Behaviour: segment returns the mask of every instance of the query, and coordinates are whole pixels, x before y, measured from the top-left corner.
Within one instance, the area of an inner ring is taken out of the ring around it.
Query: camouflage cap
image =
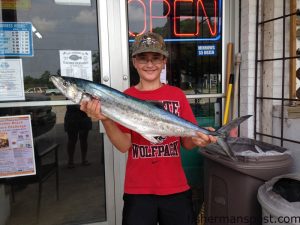
[[[165,56],[166,57],[168,57],[169,54],[167,50],[166,51],[166,46],[164,40],[162,36],[156,33],[149,32],[147,33],[146,33],[136,37],[134,42],[132,46],[132,56],[134,56],[141,53],[148,52],[152,52],[159,53]]]

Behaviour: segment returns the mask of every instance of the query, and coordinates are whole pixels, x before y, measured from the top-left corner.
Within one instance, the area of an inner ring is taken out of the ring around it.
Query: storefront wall
[[[255,66],[256,21],[257,17],[256,12],[256,1],[246,0],[241,1],[241,47],[242,61],[241,65],[240,104],[240,109],[241,115],[250,114],[254,115],[255,95]],[[257,131],[274,136],[280,137],[281,133],[281,129],[283,129],[283,138],[298,141],[300,140],[299,132],[300,120],[297,116],[293,118],[288,116],[287,107],[290,103],[286,101],[284,104],[284,121],[281,125],[281,101],[267,101],[267,103],[257,110],[257,122],[251,118],[246,122],[241,125],[241,136],[254,138],[254,122],[257,126]],[[272,98],[281,98],[282,86],[284,87],[284,98],[290,98],[289,94],[290,88],[290,60],[286,60],[284,69],[281,61],[274,61],[270,63],[265,63],[263,67],[258,62],[258,89],[259,90],[258,96],[263,95]],[[273,23],[266,24],[263,31],[259,28],[258,45],[258,59],[270,59],[283,57],[283,24],[280,20]],[[269,1],[259,1],[265,5],[260,5],[260,14],[258,22],[282,16],[283,14],[284,3],[286,4],[285,13],[286,15],[290,14],[290,1],[273,0]],[[287,141],[283,141],[283,146],[291,151],[294,161],[293,172],[300,172],[299,162],[300,158],[299,144]],[[290,19],[288,16],[285,21],[285,56],[288,57],[294,54],[290,54]],[[274,138],[262,137],[257,136],[256,138],[281,146],[280,140]],[[284,85],[282,82],[282,70],[285,74]],[[295,52],[299,47],[299,41],[297,41]],[[298,58],[297,61],[296,71],[299,66]],[[299,1],[297,1],[297,8],[299,8]],[[296,88],[300,87],[298,82]],[[264,18],[260,17],[264,13]],[[264,85],[264,90],[260,89]],[[266,39],[262,40],[263,36]]]
[[[91,56],[91,68],[76,72],[85,75],[94,81],[103,83],[121,91],[134,84],[137,78],[130,65],[130,47],[134,35],[128,35],[128,31],[139,32],[144,27],[139,22],[146,14],[146,29],[150,30],[149,25],[150,1],[145,1],[146,7],[144,14],[137,14],[137,21],[129,11],[135,8],[140,12],[142,1],[133,0],[126,2],[121,0],[91,1],[73,1],[83,3],[79,5],[66,4],[62,1],[29,1],[12,9],[5,9],[6,5],[2,4],[2,22],[31,22],[37,30],[33,30],[33,54],[25,57],[18,55],[8,57],[4,55],[1,59],[22,59],[26,101],[0,101],[1,115],[32,114],[34,139],[41,139],[42,143],[54,142],[59,144],[60,200],[55,200],[55,181],[54,177],[45,182],[44,194],[42,194],[40,216],[36,214],[37,184],[19,186],[15,194],[15,201],[11,201],[11,192],[8,185],[1,185],[0,194],[1,209],[0,220],[4,224],[35,224],[38,219],[40,224],[60,224],[64,223],[87,224],[121,224],[123,187],[125,171],[126,155],[119,153],[110,143],[102,126],[96,121],[92,121],[92,127],[89,131],[88,140],[89,145],[87,159],[92,164],[85,166],[81,165],[80,147],[78,139],[75,161],[75,168],[68,168],[68,135],[66,131],[66,109],[73,105],[61,95],[49,92],[50,88],[54,89],[53,85],[48,81],[49,75],[68,73],[62,68],[61,59],[68,54],[77,60],[85,55]],[[215,119],[220,113],[215,107],[217,102],[222,111],[225,86],[226,48],[228,42],[234,42],[234,54],[238,51],[237,47],[238,33],[238,1],[220,1],[195,1],[191,4],[184,1],[177,1],[177,6],[166,4],[174,1],[157,2],[153,5],[154,12],[163,14],[152,14],[154,31],[159,32],[160,23],[166,24],[170,23],[162,33],[167,40],[167,45],[171,55],[166,68],[167,74],[163,81],[182,88],[186,92],[200,125],[210,116],[215,120],[204,125],[220,127],[221,118]],[[198,10],[202,14],[200,32],[196,35],[196,27],[182,27],[179,20],[169,20],[173,15],[166,16],[168,9],[194,23],[193,18]],[[213,46],[217,52],[213,55],[202,56],[197,50],[203,46]],[[47,87],[48,93],[30,93],[30,88]],[[175,32],[192,36],[198,40],[187,40],[193,38],[182,35],[177,41]],[[204,12],[215,19],[206,20]],[[219,9],[216,15],[214,9]],[[216,29],[209,32],[209,28]],[[68,214],[59,214],[64,211]]]
[[[241,69],[241,73],[240,100],[240,110],[242,116],[247,114],[254,115],[254,85],[255,63],[255,35],[256,13],[256,6],[255,1],[248,0],[250,1],[241,1],[241,50],[242,58]],[[241,135],[247,137],[253,138],[254,131],[252,130],[254,129],[253,122],[254,124],[253,118],[251,118],[241,125]]]

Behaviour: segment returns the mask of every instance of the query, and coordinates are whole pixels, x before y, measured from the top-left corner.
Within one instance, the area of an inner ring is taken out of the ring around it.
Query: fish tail
[[[246,116],[239,117],[218,129],[216,132],[218,135],[217,142],[221,147],[223,150],[231,159],[236,161],[237,159],[235,155],[227,141],[227,137],[229,136],[231,130],[237,127],[243,122],[251,117],[253,115],[244,115]]]
[[[216,131],[217,133],[222,134],[222,136],[228,137],[229,135],[231,130],[237,127],[246,120],[250,118],[253,115],[247,115],[240,117],[233,120],[227,124],[223,126]]]

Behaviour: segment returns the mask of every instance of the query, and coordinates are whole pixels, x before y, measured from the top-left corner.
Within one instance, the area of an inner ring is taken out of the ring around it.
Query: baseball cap
[[[150,32],[143,34],[136,37],[134,42],[132,46],[132,56],[134,56],[141,53],[148,52],[152,52],[159,53],[165,56],[166,57],[168,57],[169,54],[166,48],[166,46],[164,40],[162,36],[156,33]]]

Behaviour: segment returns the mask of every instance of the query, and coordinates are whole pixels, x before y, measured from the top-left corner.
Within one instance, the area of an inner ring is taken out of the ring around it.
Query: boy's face
[[[133,59],[133,64],[137,71],[139,75],[141,80],[150,81],[155,81],[160,79],[160,74],[166,63],[167,59],[162,54],[158,53],[146,52],[147,53],[143,53],[136,55]]]

